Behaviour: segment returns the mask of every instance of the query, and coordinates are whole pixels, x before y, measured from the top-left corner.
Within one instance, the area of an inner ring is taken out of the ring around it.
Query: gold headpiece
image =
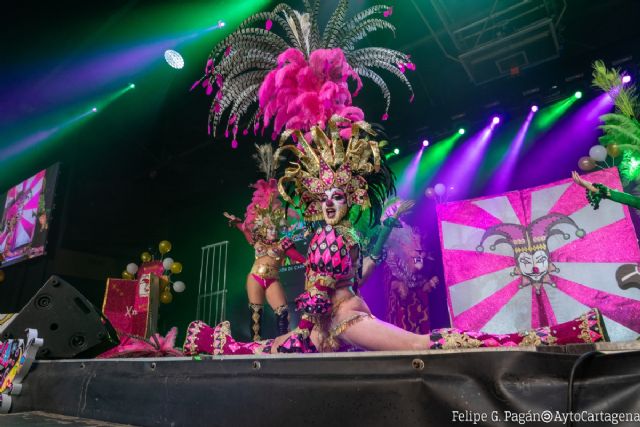
[[[296,156],[299,161],[291,163],[291,167],[286,168],[283,176],[278,180],[278,189],[283,199],[295,206],[303,208],[305,220],[318,220],[322,218],[321,209],[321,196],[330,188],[339,188],[346,192],[349,205],[356,204],[364,208],[370,208],[367,180],[363,176],[380,171],[381,161],[379,143],[368,138],[376,134],[369,123],[362,121],[352,123],[347,119],[339,116],[334,116],[327,122],[330,138],[318,125],[311,128],[311,143],[306,140],[302,131],[293,129],[287,130],[281,135],[280,146],[275,154],[276,158],[287,149]],[[338,124],[346,123],[351,123],[351,136],[345,148]],[[295,203],[284,187],[289,182],[295,183],[296,192],[300,197],[300,204]],[[291,135],[296,135],[297,145],[284,145]]]

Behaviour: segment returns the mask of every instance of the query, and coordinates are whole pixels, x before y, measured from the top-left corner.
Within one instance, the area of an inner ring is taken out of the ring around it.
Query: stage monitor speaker
[[[36,356],[41,359],[55,359],[79,357],[90,358],[98,355],[118,344],[117,334],[109,322],[96,307],[83,296],[78,290],[62,279],[54,275],[50,277],[44,285],[29,302],[11,321],[1,335],[2,340],[22,337],[27,328],[37,329],[40,337],[44,338],[44,343]]]

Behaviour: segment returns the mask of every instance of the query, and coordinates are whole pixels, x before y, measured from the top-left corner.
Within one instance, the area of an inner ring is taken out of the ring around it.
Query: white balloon
[[[607,151],[605,147],[601,145],[595,145],[590,148],[589,152],[589,156],[596,161],[603,161],[606,159],[607,155]]]
[[[180,293],[184,291],[186,288],[186,286],[184,282],[180,281],[177,281],[173,283],[173,289],[176,293]]]
[[[434,186],[434,190],[436,194],[440,196],[444,195],[446,191],[446,187],[444,184],[440,183],[439,183]]]
[[[126,271],[131,274],[134,275],[137,273],[138,269],[139,268],[137,264],[133,263],[129,263],[126,267]]]
[[[163,260],[163,266],[165,270],[170,270],[172,265],[174,264],[174,260],[172,258],[168,257]]]

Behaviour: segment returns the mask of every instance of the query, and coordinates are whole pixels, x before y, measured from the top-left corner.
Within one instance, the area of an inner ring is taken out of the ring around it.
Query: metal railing
[[[202,247],[201,256],[201,264],[198,291],[196,319],[201,320],[211,325],[215,325],[226,319],[227,271],[227,262],[229,241],[224,241]]]

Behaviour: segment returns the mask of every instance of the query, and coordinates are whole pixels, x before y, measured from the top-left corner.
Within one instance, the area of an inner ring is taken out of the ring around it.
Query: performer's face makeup
[[[277,237],[277,231],[275,226],[271,226],[267,227],[265,234],[268,241],[275,241]]]
[[[348,207],[346,195],[343,190],[337,188],[333,188],[324,192],[322,200],[322,210],[324,219],[328,225],[336,225],[342,220],[347,213],[349,208]]]
[[[545,251],[539,250],[532,254],[523,251],[518,257],[518,265],[523,275],[527,276],[537,283],[548,271],[549,264],[548,255]]]

